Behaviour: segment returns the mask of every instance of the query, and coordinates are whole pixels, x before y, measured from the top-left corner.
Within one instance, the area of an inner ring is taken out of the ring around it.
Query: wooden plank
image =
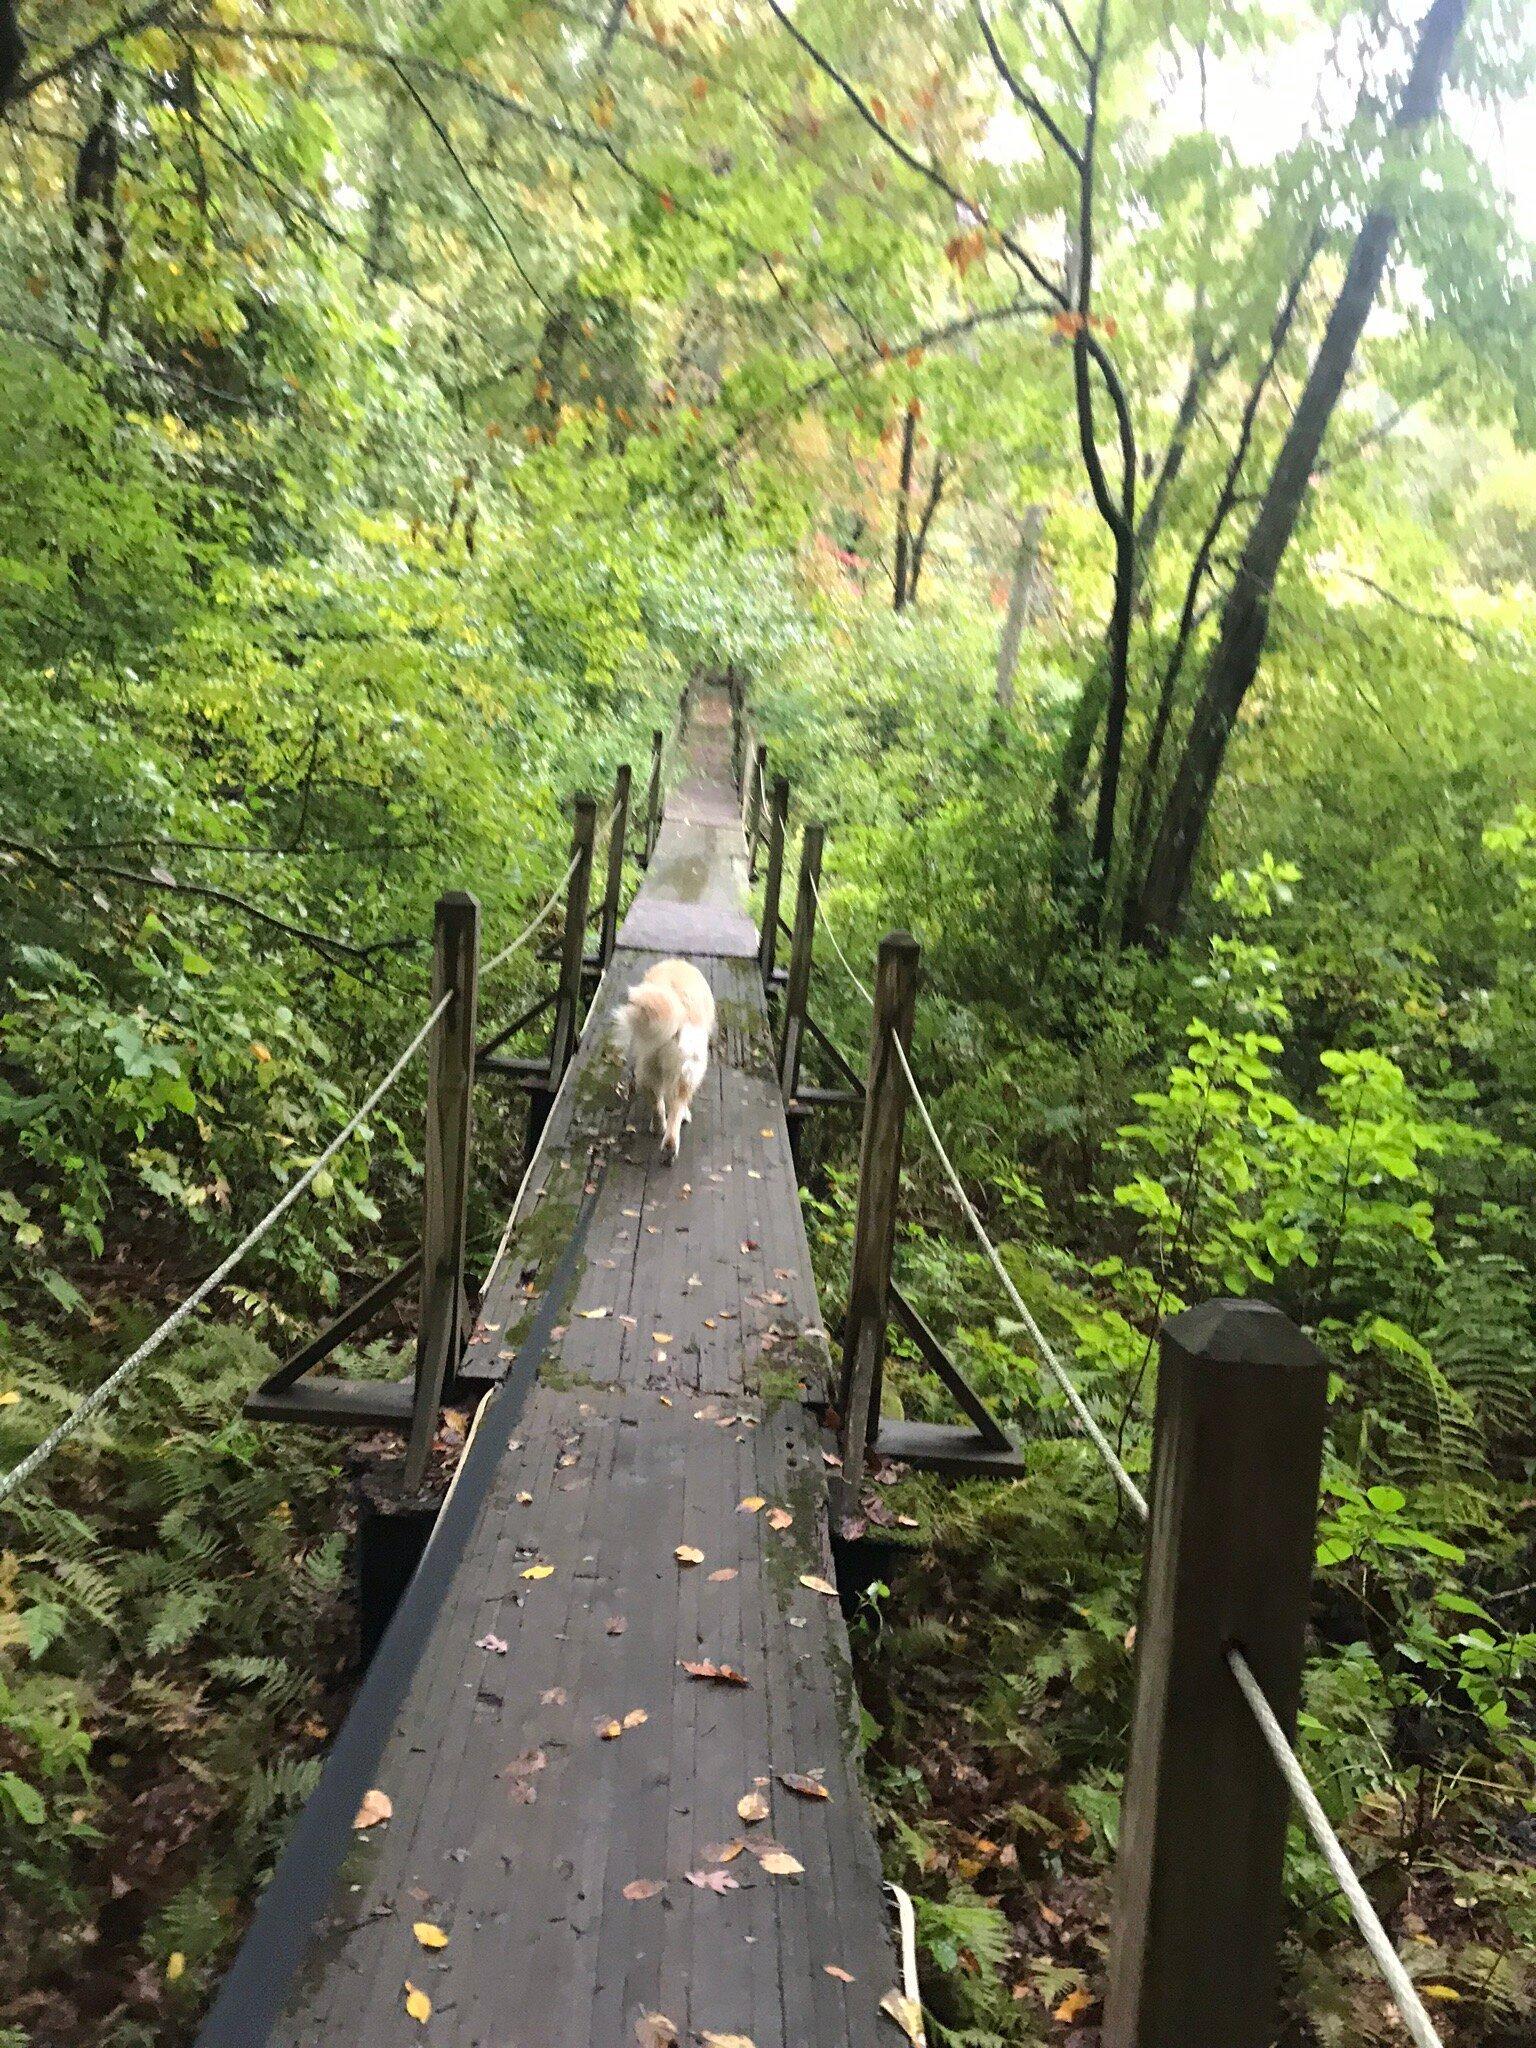
[[[248,1396],[242,1411],[249,1420],[363,1429],[381,1427],[408,1429],[413,1409],[413,1382],[356,1380],[311,1373],[285,1388],[263,1387]]]
[[[1023,1453],[1011,1444],[1005,1448],[994,1447],[975,1429],[961,1425],[944,1425],[882,1417],[869,1447],[881,1457],[954,1477],[977,1476],[1007,1479],[1026,1476],[1028,1467]]]

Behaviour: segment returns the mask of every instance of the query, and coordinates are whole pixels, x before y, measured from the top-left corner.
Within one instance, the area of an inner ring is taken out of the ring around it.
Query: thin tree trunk
[[[909,404],[904,422],[896,513],[896,531],[894,577],[894,609],[898,612],[904,609],[908,599],[908,577],[911,548],[910,505],[916,436],[916,412]]]
[[[930,486],[911,551],[907,589],[907,603],[915,603],[919,581],[925,561],[930,529],[940,501],[946,479],[943,457],[936,453]]]
[[[1396,207],[1382,202],[1368,212],[1358,232],[1341,288],[1245,545],[1137,904],[1127,926],[1134,939],[1173,933],[1182,917],[1214,790],[1240,708],[1257,674],[1267,635],[1269,603],[1279,568],[1299,521],[1319,454],[1390,258],[1398,227]],[[1398,136],[1421,127],[1435,115],[1470,0],[1434,0],[1421,23],[1412,67],[1393,125]]]
[[[1006,616],[999,646],[996,673],[996,701],[1000,709],[1011,712],[1015,701],[1014,684],[1024,625],[1033,604],[1046,508],[1041,502],[1027,506],[1019,522],[1018,543],[1014,558]]]

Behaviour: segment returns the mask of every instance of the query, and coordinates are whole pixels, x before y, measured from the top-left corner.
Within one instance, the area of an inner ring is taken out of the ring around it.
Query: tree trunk
[[[916,412],[910,404],[905,415],[897,502],[894,577],[894,609],[899,612],[904,609],[908,599],[908,578],[911,549],[910,505],[916,436]]]
[[[1386,269],[1398,227],[1397,210],[1386,202],[1370,209],[1357,234],[1344,279],[1243,552],[1137,904],[1127,930],[1135,940],[1173,933],[1182,917],[1214,790],[1241,705],[1256,676],[1267,636],[1269,602],[1279,568],[1298,523],[1319,454]],[[1393,124],[1397,136],[1421,127],[1435,115],[1470,0],[1434,0],[1421,22],[1412,68]]]
[[[1011,711],[1015,702],[1014,684],[1024,625],[1033,605],[1046,508],[1041,502],[1026,506],[1019,523],[1018,542],[1013,565],[1006,616],[999,646],[996,673],[996,701],[1000,710]]]
[[[942,456],[936,454],[929,490],[911,551],[907,587],[907,603],[915,603],[919,581],[925,561],[930,530],[944,487],[946,473]]]

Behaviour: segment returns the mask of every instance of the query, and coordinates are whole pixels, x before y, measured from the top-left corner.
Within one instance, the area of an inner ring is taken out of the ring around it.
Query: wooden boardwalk
[[[431,2041],[468,2048],[625,2048],[646,2013],[663,2015],[683,2043],[713,2031],[768,2048],[859,2048],[899,2033],[878,2007],[899,1979],[855,1757],[857,1716],[844,1623],[831,1583],[822,1448],[801,1392],[827,1362],[758,978],[723,698],[705,694],[690,726],[687,766],[534,1167],[531,1215],[486,1302],[461,1378],[492,1388],[446,1508],[200,2039],[204,2048]],[[675,1168],[662,1167],[611,1045],[605,1017],[648,963],[674,952],[693,958],[712,981],[721,1017],[715,1056]],[[352,1820],[371,1787],[388,1795],[393,1817],[360,1832]],[[424,2023],[406,2013],[407,1980],[431,2001]],[[730,1668],[744,1683],[690,1674],[688,1664]],[[447,1946],[423,1947],[416,1922],[442,1930]]]

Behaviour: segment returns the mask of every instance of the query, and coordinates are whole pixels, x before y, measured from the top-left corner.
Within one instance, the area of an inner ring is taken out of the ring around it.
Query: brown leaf
[[[621,1636],[627,1630],[627,1618],[621,1615],[611,1616],[606,1625],[606,1633],[613,1637]]]
[[[506,1655],[508,1648],[507,1641],[494,1633],[488,1632],[475,1641],[475,1647],[500,1655]]]
[[[751,1683],[742,1673],[727,1665],[720,1665],[708,1660],[697,1661],[681,1660],[681,1666],[691,1678],[720,1684],[744,1687]]]
[[[742,1838],[734,1838],[728,1842],[704,1845],[701,1854],[707,1862],[726,1863],[732,1861],[744,1851],[746,1844]]]
[[[745,1794],[737,1803],[738,1816],[749,1824],[766,1820],[770,1811],[769,1803],[762,1793],[754,1790]]]
[[[777,1773],[780,1782],[788,1789],[802,1797],[823,1801],[830,1800],[831,1795],[825,1786],[817,1779],[807,1775],[782,1772]]]
[[[685,1873],[688,1883],[698,1888],[705,1888],[722,1895],[740,1888],[739,1881],[724,1870],[718,1869],[708,1871],[702,1869]]]
[[[924,2048],[925,2038],[922,2021],[921,2007],[917,2001],[892,1988],[881,1998],[879,2010],[898,2024],[915,2048]]]
[[[650,1900],[665,1890],[665,1880],[640,1878],[631,1881],[623,1887],[623,1895],[626,1900],[637,1901]]]
[[[639,2048],[676,2048],[679,2038],[677,2027],[672,2020],[663,2014],[654,2012],[645,2012],[636,2020],[634,2031]]]
[[[780,1506],[775,1506],[768,1511],[766,1519],[770,1527],[777,1531],[783,1531],[793,1524],[793,1516],[790,1511]]]
[[[844,1984],[851,1984],[857,1981],[855,1976],[836,1964],[827,1964],[822,1967],[825,1974]]]
[[[793,1876],[803,1874],[804,1866],[787,1850],[778,1848],[760,1855],[758,1859],[760,1867],[772,1876]]]
[[[354,1830],[366,1830],[392,1817],[393,1807],[391,1798],[379,1788],[372,1788],[364,1794],[352,1823]]]
[[[649,1720],[648,1711],[642,1708],[636,1708],[628,1711],[623,1718],[623,1727],[627,1730],[644,1724]]]
[[[709,1583],[724,1583],[735,1579],[738,1575],[737,1568],[724,1567],[712,1572],[708,1575]]]
[[[808,1573],[800,1576],[799,1584],[826,1597],[837,1598],[837,1588],[822,1576]]]
[[[541,1704],[564,1706],[567,1702],[567,1696],[565,1688],[558,1686],[547,1688],[541,1695]]]

